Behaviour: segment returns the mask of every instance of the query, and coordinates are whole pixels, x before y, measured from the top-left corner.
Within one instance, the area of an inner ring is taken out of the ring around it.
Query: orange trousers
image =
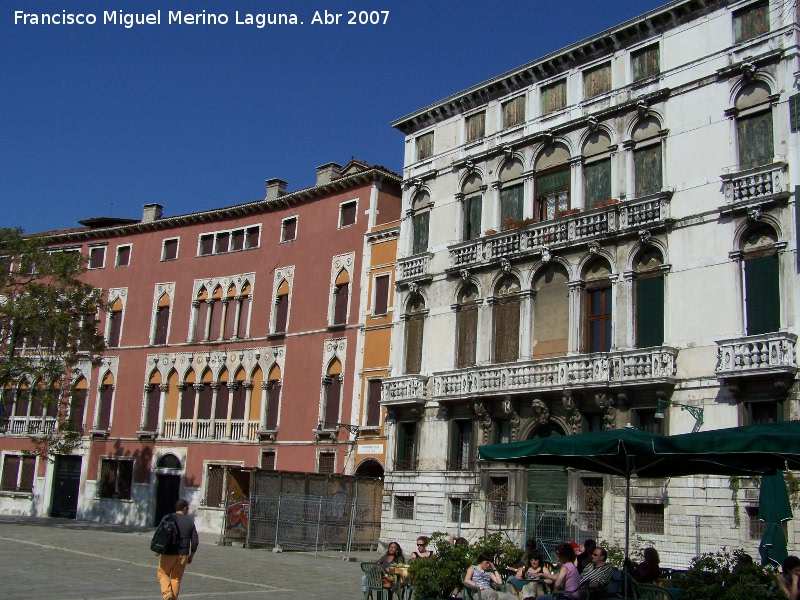
[[[165,555],[163,554],[159,556],[159,563],[157,571],[157,576],[161,587],[162,597],[165,600],[172,598],[177,600],[179,593],[181,579],[188,561],[188,556],[184,555]]]

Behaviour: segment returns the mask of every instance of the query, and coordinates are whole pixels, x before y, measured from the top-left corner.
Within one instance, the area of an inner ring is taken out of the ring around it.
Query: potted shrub
[[[675,580],[670,584],[682,589],[681,600],[706,600],[711,597],[717,600],[785,600],[783,593],[774,586],[776,575],[752,563],[751,557],[747,556],[742,548],[732,553],[724,552],[706,553],[692,559],[691,566],[685,577]]]

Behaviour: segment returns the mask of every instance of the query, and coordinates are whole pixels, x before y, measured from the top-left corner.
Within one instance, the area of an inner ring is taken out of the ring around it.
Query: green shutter
[[[504,223],[506,219],[511,218],[517,221],[522,220],[523,210],[523,194],[524,186],[521,184],[505,188],[501,190],[501,223]]]
[[[661,144],[658,143],[654,145],[634,151],[635,193],[637,197],[645,196],[659,192],[662,186],[662,165]]]
[[[774,146],[772,120],[772,112],[768,111],[737,119],[739,154],[739,169],[744,170],[771,163],[773,159]]]
[[[587,209],[593,208],[597,202],[600,202],[611,198],[611,160],[608,158],[584,166],[585,198],[585,205]]]
[[[747,335],[757,335],[777,331],[780,326],[780,306],[778,260],[778,256],[774,254],[764,257],[745,260],[745,285],[746,303]]]
[[[415,214],[413,218],[413,244],[412,253],[415,254],[426,252],[428,248],[428,242],[429,220],[430,213],[426,211],[426,212]]]
[[[466,199],[464,209],[464,241],[475,239],[481,237],[481,225],[482,197],[480,194]]]
[[[636,279],[636,319],[637,347],[642,348],[662,345],[664,340],[664,276]]]

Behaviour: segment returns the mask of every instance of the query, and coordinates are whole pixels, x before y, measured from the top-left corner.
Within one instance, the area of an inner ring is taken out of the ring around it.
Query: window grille
[[[224,469],[224,465],[209,465],[207,472],[206,486],[205,505],[215,507],[222,506],[223,499]]]
[[[335,453],[329,452],[324,452],[319,454],[318,472],[322,474],[333,474],[335,471]]]
[[[101,470],[99,486],[99,498],[130,500],[133,474],[133,460],[125,459],[106,458],[101,460]]]
[[[450,521],[456,523],[471,523],[471,500],[460,498],[450,498]]]
[[[653,534],[664,534],[664,506],[661,504],[641,504],[637,503],[632,505],[634,512],[634,528],[636,533]]]
[[[399,519],[414,519],[414,496],[394,496],[394,518]]]

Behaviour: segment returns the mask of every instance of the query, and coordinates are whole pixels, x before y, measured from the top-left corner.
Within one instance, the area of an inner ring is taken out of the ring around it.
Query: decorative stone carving
[[[473,409],[475,413],[479,418],[480,425],[483,436],[483,442],[487,444],[491,432],[492,420],[491,415],[482,402],[478,402],[473,405]]]
[[[588,245],[588,250],[590,254],[594,255],[599,253],[600,249],[600,245],[596,242],[589,242]]]
[[[408,284],[409,290],[412,294],[416,294],[418,292],[419,288],[418,284],[413,282],[412,282]]]
[[[650,245],[652,242],[652,235],[650,231],[646,230],[641,230],[638,232],[638,236],[641,243],[645,245]]]
[[[638,114],[639,114],[640,118],[644,118],[647,115],[649,108],[645,100],[639,100],[636,105]]]
[[[534,399],[531,404],[533,412],[533,421],[537,427],[548,423],[550,416],[550,411],[548,406],[540,399]]]
[[[553,256],[549,247],[546,246],[542,248],[542,250],[541,259],[544,264],[548,263],[552,260]]]
[[[507,274],[511,271],[511,263],[507,258],[503,258],[502,260],[501,258],[501,268],[504,273]]]
[[[572,392],[569,390],[565,390],[563,394],[562,401],[567,413],[567,422],[572,434],[577,434],[580,430],[582,416],[572,396]]]
[[[469,281],[470,276],[470,272],[466,269],[462,269],[460,272],[460,275],[462,279],[465,283]]]
[[[747,215],[750,220],[756,221],[760,221],[763,215],[761,206],[756,206],[752,207],[747,211]]]
[[[587,124],[588,130],[594,133],[597,130],[598,126],[598,121],[596,117],[593,116],[588,118]]]
[[[751,62],[744,62],[741,66],[742,74],[744,78],[748,80],[752,80],[754,76],[757,69],[756,65]]]

